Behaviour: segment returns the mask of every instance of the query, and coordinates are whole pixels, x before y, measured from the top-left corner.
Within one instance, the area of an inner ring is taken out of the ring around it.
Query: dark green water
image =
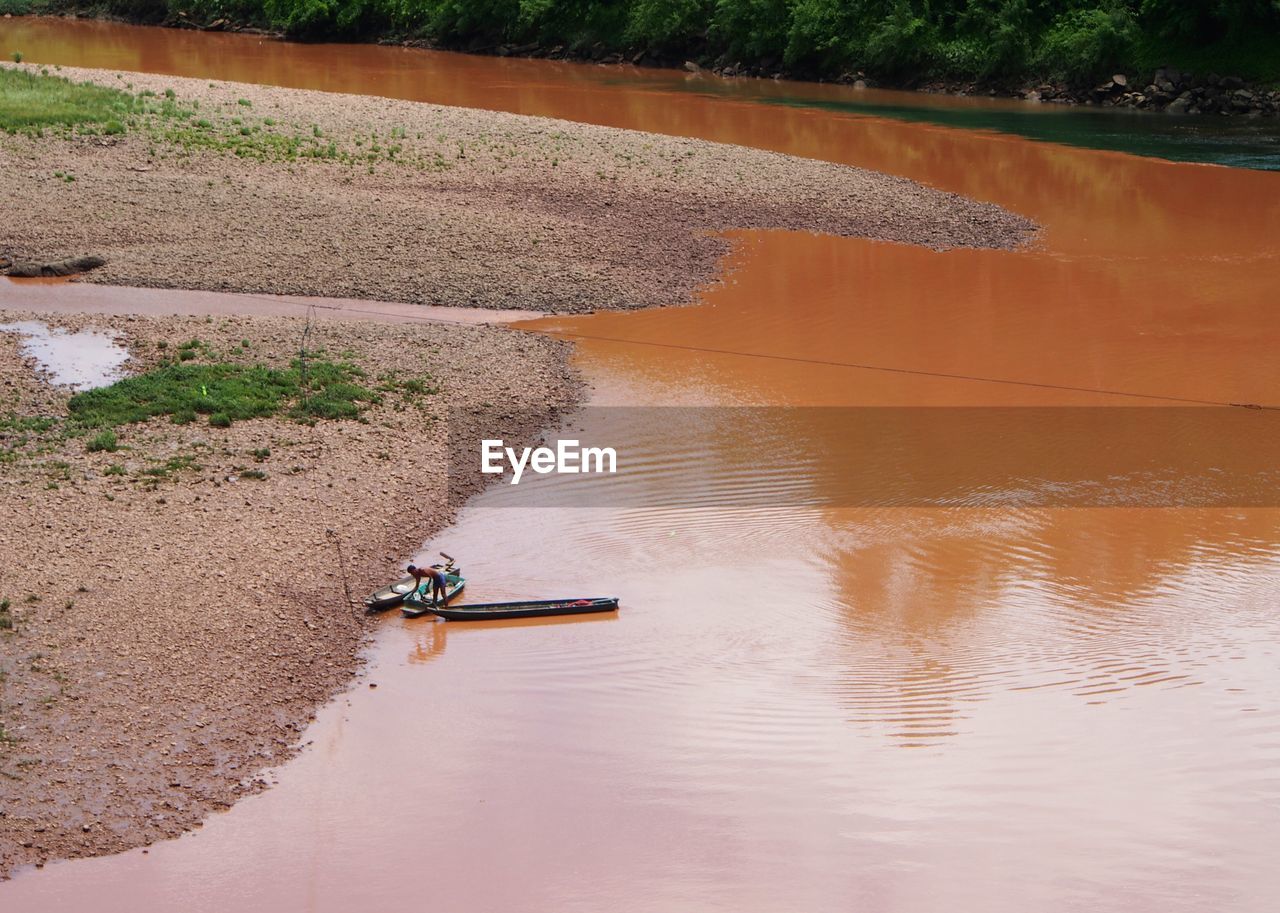
[[[1190,115],[1031,103],[1005,100],[973,99],[972,106],[955,106],[956,98],[903,92],[868,92],[833,86],[815,86],[811,95],[804,84],[753,80],[701,80],[690,84],[688,90],[717,97],[731,96],[763,102],[928,123],[969,130],[986,130],[1022,136],[1033,140],[1189,162],[1264,170],[1280,170],[1280,117],[1258,117]]]

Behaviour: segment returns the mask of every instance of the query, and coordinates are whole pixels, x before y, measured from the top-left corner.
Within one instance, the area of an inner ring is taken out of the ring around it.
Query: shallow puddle
[[[130,354],[118,341],[117,334],[111,331],[88,329],[73,332],[34,321],[19,322],[0,324],[0,332],[11,332],[21,335],[21,350],[24,355],[35,359],[40,369],[53,384],[69,386],[76,390],[85,390],[108,385],[120,377],[122,368]]]

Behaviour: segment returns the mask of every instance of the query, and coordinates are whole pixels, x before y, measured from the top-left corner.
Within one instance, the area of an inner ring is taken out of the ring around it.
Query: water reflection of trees
[[[1245,631],[1274,639],[1277,625],[1258,595],[1276,573],[1280,552],[1280,510],[1028,510],[829,510],[828,517],[837,544],[828,555],[843,614],[837,648],[849,667],[840,692],[853,720],[884,727],[904,744],[928,743],[962,730],[966,706],[1010,690],[1061,689],[1093,702],[1111,700],[1136,687],[1176,688],[1199,683],[1204,665],[1228,653]]]

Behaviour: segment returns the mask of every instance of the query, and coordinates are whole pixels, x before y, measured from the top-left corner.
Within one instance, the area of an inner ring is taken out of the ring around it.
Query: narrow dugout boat
[[[427,610],[447,620],[458,621],[507,619],[606,612],[616,610],[619,604],[619,597],[593,597],[595,598],[563,599],[485,603],[453,607],[441,606]]]

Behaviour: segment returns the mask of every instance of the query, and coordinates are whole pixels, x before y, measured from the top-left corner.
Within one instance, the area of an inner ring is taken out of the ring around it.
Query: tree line
[[[279,30],[298,39],[364,39],[384,36],[425,39],[442,46],[479,50],[504,46],[536,46],[589,55],[643,53],[658,61],[698,60],[709,65],[738,64],[755,71],[781,71],[795,76],[831,78],[858,71],[883,80],[916,81],[931,78],[991,81],[1044,78],[1082,83],[1122,71],[1136,72],[1166,64],[1266,80],[1280,79],[1280,0],[102,0],[96,5],[135,21],[170,21],[180,16],[205,23],[219,19]]]

